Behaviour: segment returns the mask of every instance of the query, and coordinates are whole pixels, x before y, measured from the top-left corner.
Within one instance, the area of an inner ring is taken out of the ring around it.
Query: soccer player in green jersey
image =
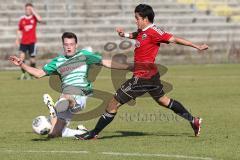
[[[9,60],[14,64],[37,78],[39,78],[55,74],[59,75],[61,81],[61,85],[62,93],[58,101],[54,104],[50,96],[44,94],[44,101],[48,106],[49,108],[54,107],[52,118],[51,117],[52,128],[48,134],[49,138],[60,137],[73,137],[77,134],[82,134],[77,130],[71,129],[66,127],[66,125],[71,119],[74,113],[81,111],[85,106],[87,97],[92,93],[92,88],[91,84],[88,80],[88,74],[89,66],[93,64],[100,64],[107,68],[122,69],[129,69],[129,64],[121,64],[108,59],[104,59],[101,55],[85,50],[81,50],[77,51],[77,38],[75,34],[70,32],[63,33],[62,38],[64,53],[54,58],[51,62],[47,64],[41,69],[31,67],[26,64],[18,57],[14,56],[10,56]]]

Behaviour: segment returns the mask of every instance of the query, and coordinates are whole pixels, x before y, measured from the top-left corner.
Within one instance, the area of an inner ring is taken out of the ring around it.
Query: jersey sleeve
[[[34,21],[34,24],[33,24],[36,29],[36,27],[39,21],[37,20],[36,16],[33,17]]]
[[[57,67],[56,62],[57,64],[57,58],[54,58],[51,62],[43,66],[43,68],[42,68],[47,75],[55,74],[57,71]]]
[[[86,58],[86,63],[89,65],[93,64],[97,64],[101,63],[102,59],[102,55],[101,55],[98,53],[96,53],[90,52],[86,50],[82,50],[81,52],[83,52],[83,53]]]
[[[152,29],[154,30],[152,35],[152,39],[153,43],[170,43],[168,42],[169,40],[173,35],[170,33],[168,33],[156,27],[157,28]]]
[[[135,31],[137,32],[133,32],[131,33],[133,37],[132,38],[132,39],[136,39],[138,35],[139,31]]]

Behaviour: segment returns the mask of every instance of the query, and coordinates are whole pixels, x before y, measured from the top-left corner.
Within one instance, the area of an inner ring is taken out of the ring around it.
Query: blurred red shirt
[[[22,33],[21,44],[31,44],[36,42],[37,41],[36,34],[37,21],[36,17],[32,15],[33,16],[22,16],[19,21],[18,27],[19,29]]]

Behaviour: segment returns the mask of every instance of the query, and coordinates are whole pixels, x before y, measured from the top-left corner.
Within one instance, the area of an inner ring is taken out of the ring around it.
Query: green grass
[[[0,160],[11,159],[43,159],[47,160],[76,159],[141,159],[156,159],[171,160],[186,159],[188,158],[170,157],[165,157],[143,156],[123,156],[105,155],[101,152],[110,152],[131,153],[152,154],[179,155],[197,157],[208,157],[219,160],[222,159],[227,160],[240,159],[240,153],[239,149],[240,145],[239,123],[240,119],[240,105],[239,101],[240,95],[240,64],[225,64],[221,65],[188,65],[168,66],[168,72],[162,78],[173,85],[174,89],[167,95],[182,102],[194,115],[199,115],[204,119],[200,138],[195,138],[189,124],[180,118],[175,116],[171,111],[158,106],[151,98],[139,98],[135,106],[122,106],[114,122],[103,131],[99,137],[103,138],[95,141],[78,141],[70,138],[46,140],[44,136],[39,136],[33,133],[31,127],[32,119],[39,115],[48,115],[47,110],[42,101],[42,93],[50,93],[56,101],[59,94],[50,88],[48,84],[48,78],[38,79],[40,80],[22,81],[16,80],[20,73],[16,71],[4,71],[0,72],[0,135]],[[110,80],[105,78],[110,76],[109,70],[103,70],[93,85],[97,89],[114,93]],[[88,128],[94,127],[97,119],[84,122],[73,122],[70,126],[75,128],[77,124],[82,123]],[[89,153],[60,153],[40,152],[43,151],[86,151]],[[98,102],[90,98],[87,103],[88,109],[96,106]],[[136,114],[140,114],[143,118],[137,119]],[[150,114],[156,116],[150,120]]]

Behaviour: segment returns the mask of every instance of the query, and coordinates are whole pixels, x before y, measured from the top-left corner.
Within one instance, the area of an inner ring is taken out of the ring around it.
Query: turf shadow
[[[143,132],[129,131],[118,131],[114,132],[119,134],[118,135],[114,135],[108,136],[99,137],[98,139],[107,139],[116,138],[131,137],[143,136],[147,136],[152,135],[151,133]]]
[[[156,135],[155,136],[171,137],[187,137],[185,136],[190,137],[194,137],[192,134],[188,133],[166,133],[158,132],[154,134]]]
[[[130,137],[147,136],[153,136],[170,137],[196,137],[189,133],[170,133],[154,132],[148,133],[150,132],[144,132],[128,131],[117,131],[113,133],[118,133],[117,135],[113,135],[100,137],[97,139],[104,139],[119,138]]]
[[[41,138],[34,138],[30,140],[32,141],[48,141],[52,139],[47,137],[43,137]]]

